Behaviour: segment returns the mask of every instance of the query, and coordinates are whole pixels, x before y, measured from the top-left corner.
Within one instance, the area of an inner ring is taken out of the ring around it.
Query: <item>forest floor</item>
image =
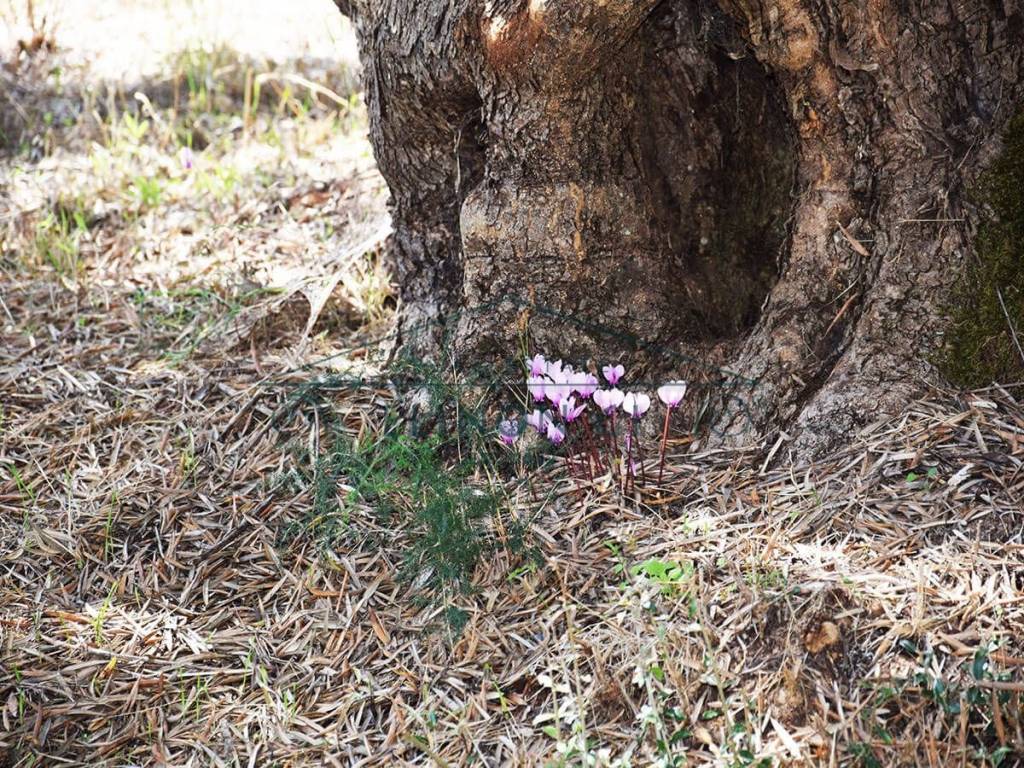
[[[795,467],[771,446],[736,452],[696,452],[685,435],[674,435],[664,482],[624,496],[613,482],[579,485],[561,459],[545,457],[524,484],[513,467],[477,466],[468,440],[452,452],[410,437],[390,406],[401,387],[381,369],[391,350],[395,304],[381,246],[388,232],[385,186],[374,168],[356,84],[351,36],[327,0],[280,5],[261,0],[230,16],[213,3],[64,3],[60,14],[28,23],[21,3],[1,6],[0,141],[0,765],[502,765],[534,766],[1024,765],[1024,412],[1019,385],[968,393],[934,392],[895,420],[872,423],[826,462]]]

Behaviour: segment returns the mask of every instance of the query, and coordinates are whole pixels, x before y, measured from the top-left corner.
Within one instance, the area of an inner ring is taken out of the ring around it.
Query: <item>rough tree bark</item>
[[[456,324],[454,346],[465,356],[509,355],[525,330],[542,349],[576,357],[615,354],[625,328],[649,349],[674,349],[688,357],[649,357],[650,370],[713,380],[709,366],[722,364],[757,382],[741,399],[722,398],[716,417],[719,439],[736,442],[784,428],[803,453],[829,449],[863,421],[897,409],[933,373],[927,361],[943,330],[945,304],[971,250],[979,214],[967,191],[999,149],[999,133],[1023,98],[1024,13],[1016,0],[338,0],[356,24],[364,66],[371,139],[391,193],[395,232],[391,247],[401,288],[404,336],[424,355],[439,344],[444,322]]]

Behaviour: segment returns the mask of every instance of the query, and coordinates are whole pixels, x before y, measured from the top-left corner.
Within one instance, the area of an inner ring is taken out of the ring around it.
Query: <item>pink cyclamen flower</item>
[[[648,395],[641,393],[630,393],[625,395],[622,405],[624,411],[635,419],[641,418],[646,412],[650,408],[651,400]]]
[[[511,420],[503,420],[499,426],[499,437],[502,443],[511,446],[516,442],[519,436],[519,426],[517,421]]]
[[[575,398],[571,396],[561,402],[559,406],[559,413],[565,422],[571,423],[586,409],[586,404],[582,403],[577,407],[575,403]]]
[[[597,389],[599,385],[598,379],[590,373],[582,372],[574,375],[573,383],[575,391],[583,398],[588,398],[592,396]]]
[[[546,376],[538,375],[536,376],[532,375],[527,379],[527,384],[528,392],[534,400],[539,402],[545,399],[546,395],[546,386],[550,383]]]
[[[546,428],[546,433],[547,437],[554,445],[558,445],[562,443],[565,437],[565,433],[556,425],[552,422],[549,421]]]
[[[527,424],[535,429],[539,434],[545,434],[547,430],[547,426],[551,421],[547,412],[542,411],[535,409],[532,413],[526,417]]]
[[[562,376],[563,372],[563,364],[561,360],[557,360],[559,361],[547,362],[545,368],[544,373],[551,378],[555,379]],[[569,373],[572,370],[570,366],[564,366]]]
[[[538,353],[532,358],[527,358],[525,362],[528,369],[530,377],[537,377],[542,376],[546,373],[547,367],[547,362],[543,356]]]
[[[185,146],[180,150],[180,158],[183,169],[187,171],[193,169],[194,157],[191,147]]]
[[[677,380],[664,385],[658,388],[657,393],[660,400],[669,408],[673,408],[679,405],[685,397],[687,390],[687,384],[685,381]]]
[[[594,392],[593,397],[594,402],[606,415],[610,415],[622,404],[624,397],[624,393],[620,390],[616,388],[609,390],[598,390]]]
[[[604,366],[602,370],[605,378],[614,388],[624,375],[625,369],[623,365],[619,364],[620,365],[612,365]]]
[[[659,398],[666,406],[664,425],[662,435],[658,479],[659,486],[663,478],[671,414],[673,409],[681,403],[687,393],[687,382],[676,380],[660,387],[657,393]]]
[[[557,371],[553,373],[549,370],[549,374],[550,382],[545,384],[544,391],[546,397],[557,409],[563,400],[570,396],[573,390],[571,369],[567,371]]]

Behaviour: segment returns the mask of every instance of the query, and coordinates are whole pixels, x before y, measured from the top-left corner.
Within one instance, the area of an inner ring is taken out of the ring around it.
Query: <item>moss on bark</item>
[[[969,266],[951,307],[952,326],[939,361],[940,369],[956,384],[966,387],[982,386],[995,382],[1024,382],[1024,360],[1018,344],[1024,345],[1024,111],[1010,122],[1004,140],[1003,152],[984,177],[979,189],[981,201],[991,214],[980,228],[976,244],[976,257]]]

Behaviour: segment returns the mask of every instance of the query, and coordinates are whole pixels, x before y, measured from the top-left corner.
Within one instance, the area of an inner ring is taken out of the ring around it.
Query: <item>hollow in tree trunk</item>
[[[866,420],[897,411],[914,390],[936,375],[927,360],[941,339],[949,297],[969,258],[979,213],[967,193],[998,151],[1001,129],[1023,102],[1024,17],[1019,0],[602,0],[345,0],[338,5],[355,21],[362,55],[372,143],[391,192],[395,233],[391,245],[403,303],[402,336],[421,355],[437,353],[446,326],[454,327],[453,349],[464,358],[493,359],[514,354],[523,333],[541,350],[581,359],[639,348],[651,373],[691,377],[719,387],[712,433],[718,441],[742,442],[783,429],[804,454],[828,450]]]

